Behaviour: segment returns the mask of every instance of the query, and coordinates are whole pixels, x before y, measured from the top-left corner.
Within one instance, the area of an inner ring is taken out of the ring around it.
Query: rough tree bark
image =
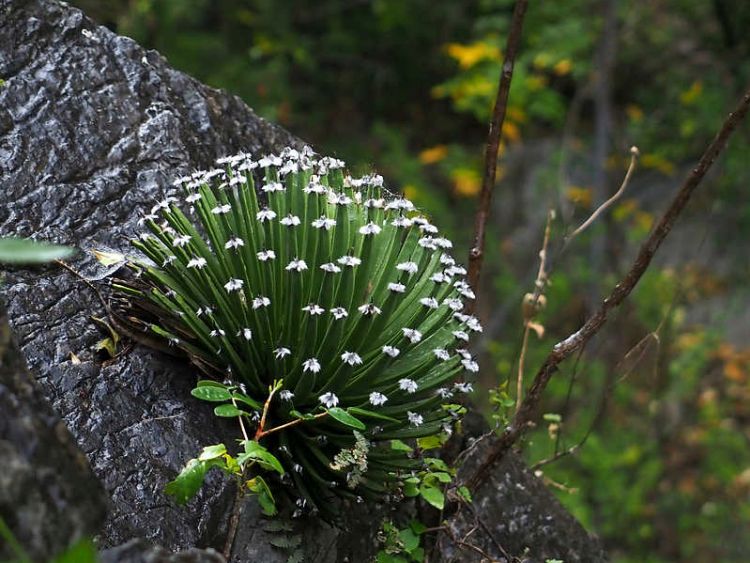
[[[35,236],[88,249],[106,247],[126,251],[140,214],[163,196],[171,178],[211,164],[217,157],[243,150],[259,155],[301,143],[286,131],[263,120],[237,98],[205,86],[168,66],[161,56],[90,22],[80,11],[53,0],[0,0],[0,117],[0,235]],[[163,495],[163,486],[202,445],[233,439],[233,430],[188,396],[193,380],[185,364],[138,346],[105,363],[92,350],[102,335],[89,316],[105,316],[89,289],[60,268],[9,271],[1,291],[22,357],[41,394],[62,418],[109,497],[109,510],[96,537],[109,562],[146,560],[149,543],[159,543],[165,550],[151,550],[150,561],[172,561],[169,551],[194,547],[222,548],[234,496],[231,484],[215,476],[187,508],[177,507]],[[498,478],[477,492],[475,510],[486,529],[471,536],[492,556],[521,555],[528,546],[528,561],[554,557],[570,561],[595,561],[604,557],[598,544],[512,455],[492,468]],[[311,519],[298,523],[309,561],[367,560],[375,551],[377,519],[368,507],[350,518],[350,531],[340,532]],[[250,502],[243,510],[232,561],[284,561],[286,555],[270,547],[262,520]],[[467,560],[474,551],[449,541],[441,537],[437,557],[443,560]],[[105,276],[88,253],[81,253],[73,265],[86,275],[97,278]],[[448,522],[460,540],[474,523],[463,511]],[[0,412],[0,429],[16,424],[5,409]],[[216,555],[193,552],[191,560],[216,561]],[[71,487],[86,484],[85,470],[79,480],[71,477]],[[42,516],[28,527],[51,525]],[[14,400],[25,404],[25,394],[16,394]],[[24,532],[15,521],[15,533],[24,538]]]

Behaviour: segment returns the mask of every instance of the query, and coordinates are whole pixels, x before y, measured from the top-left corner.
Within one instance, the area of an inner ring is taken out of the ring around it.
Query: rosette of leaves
[[[151,261],[138,264],[143,274],[126,289],[142,311],[149,311],[148,330],[187,353],[196,365],[242,390],[243,401],[223,413],[241,417],[260,443],[280,461],[302,505],[332,511],[331,497],[378,498],[402,487],[405,479],[425,466],[420,458],[391,443],[448,432],[457,415],[453,393],[471,390],[464,373],[479,369],[466,348],[470,332],[482,329],[475,318],[462,313],[465,299],[475,297],[463,277],[466,272],[450,255],[451,243],[407,200],[387,193],[380,176],[348,177],[340,160],[316,156],[308,148],[256,159],[245,154],[219,159],[217,168],[177,179],[174,194],[154,206],[143,222],[148,229],[134,243]]]

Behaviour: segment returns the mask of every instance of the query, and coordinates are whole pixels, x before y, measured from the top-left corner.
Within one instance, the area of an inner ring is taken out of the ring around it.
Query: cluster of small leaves
[[[514,398],[509,394],[507,382],[503,382],[497,387],[489,390],[489,398],[492,409],[491,416],[493,420],[498,428],[506,426],[510,421],[516,402]]]
[[[421,536],[427,528],[422,523],[416,520],[411,521],[406,528],[400,529],[390,520],[384,520],[378,535],[378,540],[383,544],[383,548],[377,553],[375,563],[406,563],[413,562],[418,563],[424,561],[425,554],[424,548],[421,544]]]
[[[403,494],[407,497],[420,497],[431,505],[440,510],[444,508],[445,500],[444,487],[452,481],[455,471],[448,466],[442,459],[430,457],[423,457],[424,468],[419,471],[415,471],[403,480]],[[399,440],[393,440],[391,446],[395,450],[413,454],[413,449],[407,444]]]
[[[260,506],[264,514],[271,516],[277,514],[276,503],[271,491],[266,482],[260,474],[245,480],[249,468],[256,465],[261,469],[268,471],[274,471],[284,475],[284,470],[277,458],[256,441],[250,440],[244,440],[240,443],[244,450],[235,457],[229,454],[224,443],[205,447],[199,457],[189,461],[177,477],[167,485],[166,492],[180,504],[184,504],[194,496],[203,484],[206,474],[210,469],[215,468],[238,479],[245,493],[256,495]]]
[[[475,297],[463,277],[467,272],[449,254],[451,243],[404,198],[389,196],[377,175],[354,179],[344,174],[342,162],[332,158],[318,158],[309,150],[286,149],[282,154],[254,160],[245,154],[219,159],[220,168],[180,178],[174,184],[183,196],[171,195],[155,205],[142,221],[150,230],[133,243],[152,261],[138,265],[149,288],[118,286],[157,313],[158,321],[149,323],[150,331],[185,351],[196,364],[237,386],[245,400],[230,396],[238,391],[211,391],[244,403],[242,414],[225,405],[220,415],[245,417],[256,425],[269,383],[283,377],[284,384],[268,407],[269,426],[285,428],[268,438],[267,448],[279,459],[304,503],[325,510],[332,495],[355,499],[381,496],[424,467],[418,456],[410,457],[390,447],[388,441],[413,439],[450,431],[457,412],[443,407],[455,393],[471,391],[463,372],[476,372],[479,367],[466,348],[470,332],[482,330],[476,318],[463,313],[464,301]],[[356,492],[346,486],[346,472],[332,462],[337,453],[355,446],[354,428],[368,444],[367,473],[359,477]]]

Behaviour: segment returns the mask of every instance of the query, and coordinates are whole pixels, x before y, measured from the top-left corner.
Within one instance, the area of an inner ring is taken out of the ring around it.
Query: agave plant
[[[464,300],[475,298],[463,276],[467,273],[450,255],[451,244],[408,200],[388,194],[379,175],[354,179],[344,173],[344,163],[331,157],[318,158],[309,148],[299,151],[289,148],[280,153],[255,160],[245,153],[218,160],[218,168],[177,179],[172,195],[156,205],[142,221],[149,229],[133,242],[151,261],[142,261],[140,281],[127,289],[143,309],[155,314],[148,323],[151,331],[184,351],[205,370],[238,386],[242,391],[245,424],[256,426],[256,439],[277,456],[302,503],[328,511],[332,497],[377,498],[399,487],[423,462],[392,443],[449,432],[456,417],[453,393],[471,391],[464,374],[479,369],[466,347],[470,332],[482,330],[476,318],[463,314]],[[268,406],[262,421],[259,413],[264,403]],[[263,433],[264,425],[281,431]]]

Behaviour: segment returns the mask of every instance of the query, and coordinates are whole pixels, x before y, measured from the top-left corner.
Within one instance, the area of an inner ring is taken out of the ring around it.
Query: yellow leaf
[[[655,169],[666,175],[672,175],[675,170],[674,164],[670,162],[660,155],[652,153],[647,153],[642,156],[640,162],[643,167]]]
[[[704,340],[704,334],[700,332],[694,332],[690,333],[685,333],[681,335],[677,338],[676,345],[679,350],[688,350],[697,346],[701,344]]]
[[[650,231],[654,221],[654,217],[652,214],[645,211],[638,211],[635,215],[635,223],[637,227],[644,231]]]
[[[632,121],[637,123],[643,120],[644,114],[643,110],[638,106],[634,104],[628,104],[625,109],[627,117]]]
[[[592,203],[592,189],[588,187],[571,186],[566,189],[566,196],[569,201],[581,207],[590,208]]]
[[[436,146],[426,149],[420,152],[418,157],[420,161],[424,164],[432,164],[438,162],[442,160],[447,156],[448,152],[448,148],[444,145],[436,145]]]
[[[618,222],[622,222],[633,214],[637,210],[638,206],[637,200],[633,199],[626,199],[614,207],[612,214],[613,219]]]
[[[449,56],[458,62],[459,66],[463,69],[468,69],[474,66],[482,60],[500,60],[500,52],[497,47],[483,41],[479,41],[472,44],[466,45],[455,43],[451,43],[446,46],[446,50]]]
[[[554,73],[559,76],[563,76],[567,74],[571,71],[572,67],[572,63],[570,59],[565,58],[556,63],[553,68]]]
[[[540,90],[547,85],[547,78],[543,76],[539,75],[531,75],[526,78],[526,85],[532,92]]]
[[[442,98],[446,96],[447,92],[445,87],[441,85],[437,85],[432,88],[430,92],[432,97],[435,98]]]
[[[481,186],[481,178],[478,172],[471,168],[456,168],[451,173],[451,177],[453,181],[455,192],[459,195],[465,197],[474,197],[479,193]]]
[[[507,118],[517,123],[521,124],[526,122],[527,118],[526,114],[520,107],[514,106],[510,106],[507,110]]]
[[[534,67],[541,70],[548,66],[551,62],[551,54],[542,52],[537,54],[534,58],[532,63]]]
[[[734,382],[740,383],[744,381],[746,377],[745,371],[742,367],[738,361],[732,361],[725,364],[723,369],[724,375],[726,378]]]
[[[97,260],[99,262],[105,266],[110,266],[119,263],[123,263],[128,260],[124,254],[112,251],[100,250],[95,249],[91,251],[94,256]]]
[[[94,348],[96,351],[105,350],[110,358],[114,358],[117,354],[117,347],[112,338],[106,337],[95,344]]]
[[[680,102],[684,105],[692,105],[700,96],[702,92],[703,88],[702,81],[698,80],[693,82],[691,86],[680,94]]]
[[[520,138],[520,131],[517,125],[511,121],[506,120],[503,125],[502,132],[503,137],[507,139],[510,142],[517,142]]]
[[[410,199],[415,199],[418,195],[419,190],[416,186],[411,184],[408,184],[403,187],[403,193],[405,198]]]

